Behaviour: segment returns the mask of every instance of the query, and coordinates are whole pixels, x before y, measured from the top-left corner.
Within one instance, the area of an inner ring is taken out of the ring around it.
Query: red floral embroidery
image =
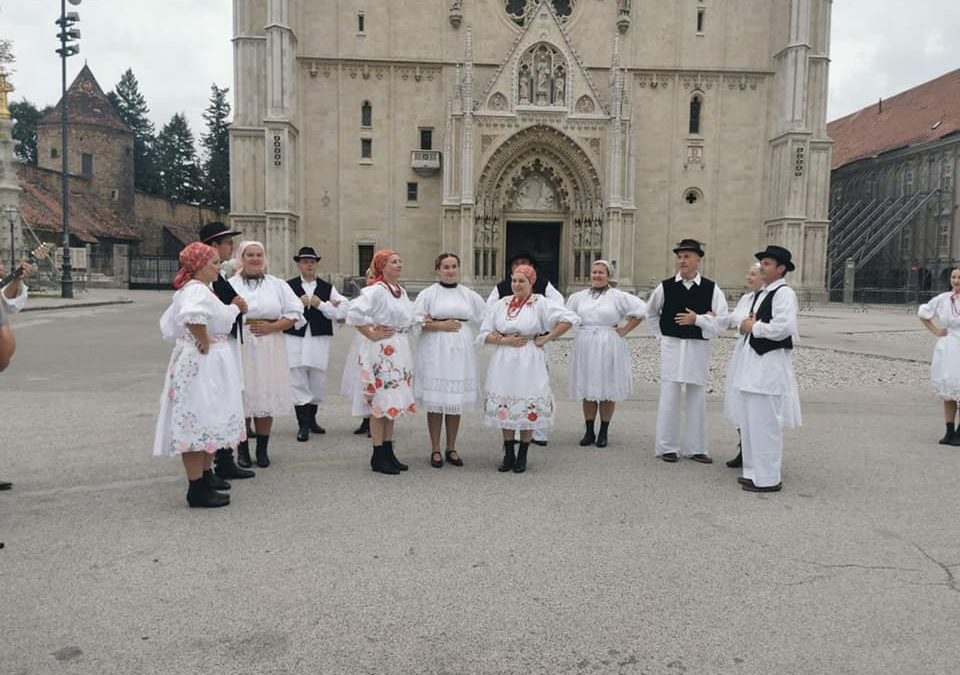
[[[527,419],[531,422],[535,422],[538,418],[538,415],[534,412],[532,412],[527,415]]]
[[[387,410],[387,416],[394,419],[400,415],[401,411],[396,407],[392,407]]]
[[[395,352],[394,348],[390,345],[387,345],[384,349],[383,351],[386,356],[392,356]]]
[[[369,384],[368,386],[367,384],[366,391],[371,394],[375,393],[375,388],[373,384]]]
[[[383,388],[383,380],[379,377],[375,379],[375,386],[378,390],[379,389]]]

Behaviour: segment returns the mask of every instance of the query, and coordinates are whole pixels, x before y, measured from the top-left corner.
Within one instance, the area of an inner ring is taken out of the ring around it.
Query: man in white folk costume
[[[300,270],[300,274],[286,281],[303,304],[306,324],[300,328],[292,328],[285,331],[286,350],[290,371],[290,380],[298,426],[297,441],[307,442],[310,433],[324,434],[326,430],[317,423],[316,416],[319,405],[324,400],[330,352],[330,344],[334,331],[334,322],[345,320],[350,303],[331,284],[317,277],[317,268],[320,257],[312,247],[304,246],[293,258]]]
[[[799,336],[797,319],[798,303],[793,289],[786,285],[784,276],[795,269],[790,251],[781,247],[771,245],[755,255],[760,260],[764,286],[755,296],[750,314],[739,326],[749,349],[744,349],[738,364],[733,386],[740,394],[742,403],[741,422],[743,474],[738,480],[746,492],[776,492],[782,488],[781,469],[783,445],[783,427],[798,427],[801,423],[798,392],[792,359],[792,350]]]
[[[720,334],[724,317],[728,310],[725,296],[715,282],[700,275],[700,266],[704,253],[702,245],[696,239],[684,239],[673,250],[677,257],[678,272],[675,276],[664,280],[653,290],[648,301],[647,317],[650,330],[659,338],[661,350],[661,386],[656,429],[655,455],[667,462],[677,462],[681,449],[681,435],[685,431],[683,453],[685,457],[701,463],[713,463],[709,453],[706,420],[706,392],[712,348],[710,340]],[[681,420],[681,398],[685,390],[686,425]]]

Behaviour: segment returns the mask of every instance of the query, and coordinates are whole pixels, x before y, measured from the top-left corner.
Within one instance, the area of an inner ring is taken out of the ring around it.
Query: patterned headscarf
[[[536,284],[537,274],[534,268],[529,265],[519,265],[513,269],[512,274],[521,274],[529,280],[532,286]]]
[[[180,252],[179,257],[180,267],[173,281],[173,287],[178,290],[191,280],[196,272],[204,267],[217,253],[215,249],[209,245],[199,242],[194,242],[189,245]]]
[[[234,276],[243,274],[243,254],[246,248],[253,246],[259,246],[264,252],[264,261],[263,272],[266,273],[267,267],[267,263],[264,245],[260,242],[255,240],[245,240],[240,243],[237,251],[236,260],[236,264]]]
[[[394,250],[384,249],[377,251],[373,258],[371,265],[371,269],[373,273],[373,277],[368,281],[368,285],[372,285],[384,280],[383,275],[383,271],[392,256],[397,254]]]

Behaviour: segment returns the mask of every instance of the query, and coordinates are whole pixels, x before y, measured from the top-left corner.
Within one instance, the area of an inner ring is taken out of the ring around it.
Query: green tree
[[[12,137],[15,142],[14,150],[17,157],[28,164],[36,165],[38,161],[37,132],[37,126],[40,120],[53,109],[49,106],[41,110],[26,100],[9,104],[10,111],[13,122]]]
[[[9,65],[15,62],[16,59],[14,53],[13,55],[12,43],[9,39],[0,38],[0,75],[8,75],[13,72]]]
[[[156,139],[156,148],[155,157],[161,194],[171,199],[188,203],[197,203],[200,189],[200,174],[197,164],[193,133],[184,114],[177,112],[161,130]]]
[[[153,193],[160,192],[157,167],[154,159],[155,126],[148,116],[150,110],[143,95],[140,91],[138,81],[131,69],[127,69],[121,77],[114,90],[106,95],[121,119],[130,129],[134,136],[134,182],[137,189]]]
[[[205,158],[203,169],[203,189],[200,202],[210,208],[220,211],[228,211],[230,206],[229,149],[229,135],[228,131],[231,106],[227,100],[228,88],[220,88],[214,83],[211,88],[210,104],[203,115],[208,130],[201,137],[201,144],[204,150]]]

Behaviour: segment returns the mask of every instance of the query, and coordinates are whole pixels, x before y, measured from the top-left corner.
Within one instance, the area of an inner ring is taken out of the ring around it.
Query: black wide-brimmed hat
[[[233,237],[241,234],[241,232],[231,230],[223,223],[218,221],[212,222],[202,226],[199,234],[199,238],[202,243],[210,244],[216,240],[225,237]]]
[[[312,259],[318,261],[322,258],[314,251],[313,247],[305,246],[300,248],[297,255],[293,256],[293,261],[298,262],[302,259]]]
[[[531,266],[535,268],[537,267],[537,260],[530,251],[522,250],[517,252],[508,259],[508,266],[511,267],[516,260],[523,259],[528,260]]]
[[[698,241],[691,238],[681,240],[673,250],[674,254],[677,254],[682,251],[689,251],[697,253],[701,258],[705,255],[702,244]]]
[[[776,260],[778,264],[785,265],[787,272],[795,270],[795,266],[792,260],[792,255],[790,251],[782,247],[774,245],[768,245],[766,249],[755,254],[756,260],[762,260],[765,258],[770,258]]]

